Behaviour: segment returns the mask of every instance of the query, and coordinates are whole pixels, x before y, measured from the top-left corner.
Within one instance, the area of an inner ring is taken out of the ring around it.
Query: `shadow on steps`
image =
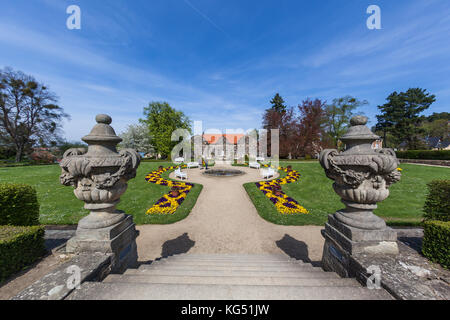
[[[154,260],[155,261],[175,255],[187,253],[195,244],[195,242],[189,238],[188,233],[185,233],[180,236],[174,239],[165,242],[162,247],[161,257]],[[152,264],[153,260],[142,262],[139,264]]]
[[[313,261],[309,258],[308,245],[304,242],[296,239],[287,234],[280,240],[276,241],[276,245],[284,252],[290,257],[299,260],[303,261],[303,262],[312,264],[315,267],[321,267],[321,261]]]

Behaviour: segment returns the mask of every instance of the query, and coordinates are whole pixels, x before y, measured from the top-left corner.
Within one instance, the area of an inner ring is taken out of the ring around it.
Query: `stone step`
[[[341,278],[336,274],[332,272],[326,272],[321,269],[319,270],[308,270],[286,271],[279,272],[269,271],[256,271],[234,270],[210,270],[188,269],[190,270],[182,269],[170,269],[164,268],[160,269],[142,268],[142,266],[138,269],[128,269],[124,274],[131,275],[156,275],[179,276],[208,276],[219,277],[224,276],[253,277],[272,277],[274,276],[286,278],[320,278],[337,279]]]
[[[145,265],[140,266],[139,269],[154,270],[169,270],[167,271],[187,270],[200,272],[207,271],[222,271],[226,272],[243,271],[254,271],[271,272],[275,274],[285,272],[317,271],[323,272],[321,268],[310,265],[296,265],[282,264],[278,266],[254,265],[253,266],[245,265],[234,264],[228,265],[217,264],[213,265],[182,265],[184,264],[170,262],[170,263],[157,264]]]
[[[192,276],[156,275],[149,274],[147,275],[131,275],[127,274],[121,275],[115,274],[111,274],[103,281],[106,283],[134,283],[175,284],[198,284],[221,285],[252,285],[259,286],[263,285],[290,286],[319,286],[317,287],[328,286],[340,287],[345,286],[361,287],[359,283],[354,279],[346,278],[347,279],[329,278],[316,278],[312,277],[302,278],[288,278],[272,276],[273,277],[248,277],[226,276],[217,277],[213,276]]]
[[[256,261],[228,260],[201,260],[187,259],[189,260],[183,259],[165,259],[161,260],[157,260],[150,264],[153,265],[163,265],[172,264],[177,263],[175,264],[192,265],[218,265],[218,264],[227,266],[230,265],[239,265],[258,266],[265,265],[269,266],[290,265],[311,265],[310,263],[306,263],[302,261],[298,260],[272,261]]]
[[[317,286],[304,287],[292,286],[254,286],[232,285],[209,285],[187,284],[157,284],[135,283],[116,283],[85,282],[79,290],[75,290],[67,299],[76,300],[193,300],[319,300],[335,300],[339,299],[350,300],[360,300],[393,299],[385,290],[370,290],[366,288],[350,286],[349,287]]]
[[[161,259],[162,260],[168,260],[166,259],[175,260],[196,260],[194,261],[204,260],[237,261],[291,261],[298,261],[288,256],[280,254],[180,254]]]

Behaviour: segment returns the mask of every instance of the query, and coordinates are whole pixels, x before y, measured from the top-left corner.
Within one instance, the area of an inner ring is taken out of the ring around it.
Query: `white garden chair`
[[[274,177],[275,173],[274,169],[270,168],[266,170],[261,170],[261,174],[263,178],[263,179],[267,179],[271,177]]]
[[[255,162],[250,162],[249,165],[250,168],[253,168],[260,169],[261,165],[259,163]]]
[[[184,158],[182,157],[178,157],[180,158],[175,158],[174,161],[174,163],[183,163],[184,162]]]
[[[190,162],[187,164],[187,168],[195,168],[200,166],[198,162]]]
[[[177,168],[175,171],[175,175],[176,177],[181,179],[182,180],[184,179],[182,178],[187,179],[187,175],[184,171],[183,173],[180,168]]]

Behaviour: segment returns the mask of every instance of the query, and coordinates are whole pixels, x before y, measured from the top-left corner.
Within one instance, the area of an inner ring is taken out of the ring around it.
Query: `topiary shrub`
[[[429,191],[425,202],[424,209],[424,216],[425,220],[429,220],[450,221],[450,180],[434,180],[427,184],[427,186]]]
[[[449,269],[450,267],[450,221],[445,222],[443,221],[425,221],[423,225],[424,225],[424,235],[422,247],[422,253],[429,259],[434,262],[441,264],[444,268]]]
[[[25,267],[31,264],[44,255],[46,251],[44,243],[44,228],[40,226],[22,227],[24,226],[0,226],[0,283],[13,274],[21,270]]]
[[[431,160],[450,160],[450,150],[408,150],[406,151],[398,151],[396,152],[397,158],[402,159],[410,159]]]
[[[37,198],[36,190],[31,186],[23,184],[14,184],[7,183],[3,184],[0,184],[0,225],[26,226],[39,225],[39,204]]]

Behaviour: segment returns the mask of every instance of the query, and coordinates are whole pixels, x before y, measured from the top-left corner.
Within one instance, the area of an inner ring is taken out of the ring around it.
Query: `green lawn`
[[[66,187],[59,184],[60,167],[56,165],[49,166],[36,166],[5,168],[0,168],[0,182],[25,183],[33,186],[36,188],[40,205],[40,222],[47,225],[62,224],[75,224],[88,213],[83,207],[83,203],[74,196],[72,187]],[[157,169],[159,165],[170,166],[169,162],[142,162],[138,169],[137,176],[128,183],[129,186],[127,191],[122,197],[118,209],[123,210],[127,213],[134,216],[134,221],[138,224],[161,224],[172,223],[185,218],[189,213],[194,205],[201,190],[202,186],[198,184],[194,186],[186,199],[173,215],[146,215],[145,212],[161,197],[171,189],[166,186],[161,186],[149,183],[144,179],[146,174],[153,170]],[[167,178],[168,171],[162,176]]]
[[[290,162],[293,168],[301,173],[301,179],[297,182],[283,186],[283,190],[310,211],[310,215],[282,215],[278,213],[273,205],[256,187],[254,183],[247,184],[245,187],[261,216],[267,220],[278,224],[291,225],[323,225],[326,221],[327,215],[343,207],[342,203],[331,187],[332,181],[326,178],[323,170],[318,163],[310,162]],[[60,168],[56,165],[50,166],[35,166],[4,168],[0,168],[0,182],[14,182],[30,184],[37,189],[41,215],[40,220],[42,224],[75,224],[88,213],[83,208],[83,203],[75,198],[72,188],[59,185]],[[450,168],[444,168],[402,164],[402,180],[391,187],[391,195],[388,199],[381,203],[375,213],[384,218],[391,224],[416,224],[421,221],[422,209],[427,192],[426,183],[434,179],[450,179]],[[194,205],[203,186],[197,184],[174,215],[155,215],[149,216],[144,213],[164,194],[168,192],[169,187],[160,186],[146,182],[144,178],[146,174],[155,169],[160,165],[169,166],[169,162],[142,162],[138,170],[136,178],[130,181],[127,192],[123,195],[118,208],[134,216],[136,224],[161,224],[172,223],[186,217]],[[281,162],[281,166],[287,166],[286,162]],[[162,175],[167,178],[168,173]]]
[[[283,189],[287,194],[295,199],[311,213],[307,215],[285,215],[279,214],[275,207],[265,195],[252,183],[246,184],[245,188],[261,216],[271,222],[284,225],[323,225],[327,219],[327,215],[345,207],[332,189],[332,181],[325,176],[324,171],[318,163],[289,163],[293,169],[298,170],[301,174],[300,180],[295,183],[284,185]],[[427,191],[426,184],[433,179],[450,179],[450,168],[445,168],[402,164],[402,179],[390,188],[390,197],[380,204],[375,213],[386,220],[391,225],[416,225],[422,220],[422,210]],[[281,166],[287,166],[287,162],[281,162]]]

